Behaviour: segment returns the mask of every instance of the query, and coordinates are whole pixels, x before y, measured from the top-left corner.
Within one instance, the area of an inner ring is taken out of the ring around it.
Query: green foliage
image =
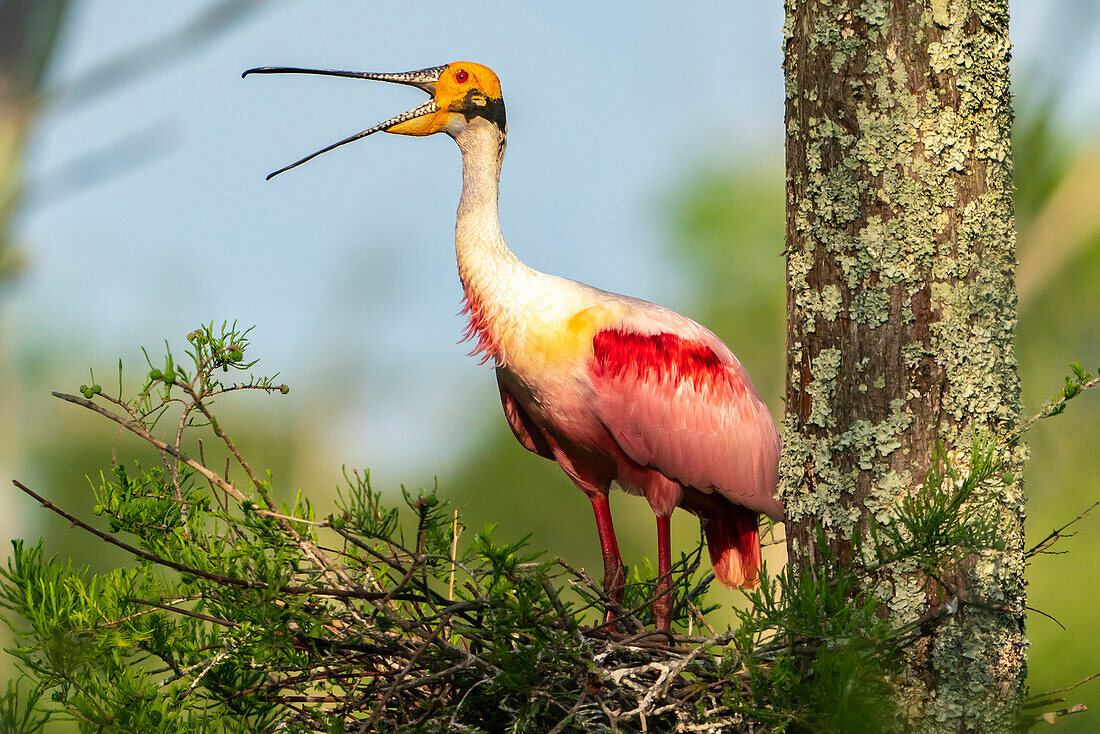
[[[874,527],[877,568],[906,559],[914,559],[926,574],[933,575],[945,570],[945,565],[964,558],[964,553],[1003,549],[1003,540],[999,538],[993,507],[975,494],[990,491],[1012,482],[1011,475],[1001,475],[1003,444],[979,434],[974,440],[965,471],[945,453],[942,446],[937,446],[934,463],[927,473],[920,491],[903,497],[897,506],[895,522],[879,527]]]
[[[831,555],[824,531],[819,528],[816,541],[816,563],[805,568],[789,567],[776,577],[762,576],[760,589],[748,594],[751,606],[738,612],[740,626],[733,640],[749,677],[753,717],[760,722],[777,720],[777,730],[816,732],[904,732],[904,721],[892,698],[892,676],[897,672],[906,649],[928,631],[919,628],[953,616],[959,605],[981,600],[959,600],[941,579],[971,554],[999,547],[986,494],[1011,477],[1000,476],[998,457],[1003,446],[990,438],[977,438],[967,463],[960,467],[942,451],[938,451],[921,487],[899,501],[893,521],[879,526],[868,555],[858,543],[853,558],[873,557],[871,564],[841,567]],[[917,562],[930,592],[934,586],[951,594],[951,599],[935,607],[915,626],[900,625],[884,612],[885,601],[874,594],[871,580],[889,575],[901,565]]]
[[[760,588],[749,595],[753,607],[739,613],[741,625],[734,640],[750,676],[754,717],[766,721],[778,718],[781,730],[824,732],[892,732],[897,725],[887,677],[897,664],[897,639],[888,622],[878,613],[879,601],[856,590],[854,577],[842,573],[835,576],[824,568],[795,573],[789,568],[775,578],[764,578]],[[823,538],[818,551],[827,554],[829,549]]]
[[[41,683],[28,694],[23,693],[16,681],[8,681],[6,692],[0,698],[0,730],[8,734],[35,734],[41,731],[50,718],[49,713],[43,713],[40,706],[40,700],[47,686]]]
[[[893,564],[916,559],[932,583],[963,554],[992,544],[981,503],[984,490],[999,480],[993,442],[978,442],[968,464],[939,455],[922,488],[897,507],[897,521],[880,529],[869,568],[840,569],[821,542],[821,568],[787,569],[775,579],[764,575],[733,631],[713,631],[705,615],[717,607],[706,596],[714,576],[701,570],[702,543],[680,557],[672,572],[675,636],[648,630],[657,578],[646,562],[633,569],[621,606],[607,599],[586,572],[530,549],[527,539],[503,543],[489,526],[458,544],[464,527],[435,491],[402,491],[403,506],[391,507],[364,472],[347,472],[334,513],[319,519],[305,496],[277,506],[272,499],[273,477],[255,474],[209,408],[215,397],[246,389],[285,392],[268,377],[228,385],[222,376],[253,368],[244,358],[247,333],[225,324],[191,333],[185,366],[166,353],[161,367],[151,367],[134,396],[113,395],[96,383],[91,398],[60,394],[60,398],[106,416],[153,446],[152,461],[112,466],[92,482],[96,514],[105,519],[109,533],[85,523],[19,484],[48,509],[134,557],[134,566],[98,575],[48,558],[42,546],[17,541],[7,569],[0,571],[0,601],[18,638],[12,654],[24,680],[0,699],[0,719],[13,731],[30,730],[50,719],[74,721],[85,732],[368,731],[670,731],[691,726],[727,731],[893,731],[899,720],[889,698],[894,662],[922,631],[892,626],[858,574],[889,573]],[[191,436],[213,435],[239,479],[213,469],[222,458]],[[925,622],[953,613],[947,604]]]

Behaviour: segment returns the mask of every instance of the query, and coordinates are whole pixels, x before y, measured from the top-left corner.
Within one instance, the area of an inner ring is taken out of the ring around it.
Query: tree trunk
[[[1003,435],[1016,425],[1021,407],[1013,341],[1016,312],[1007,0],[928,0],[910,3],[880,0],[786,0],[785,51],[787,158],[787,394],[782,478],[790,560],[801,569],[821,562],[812,539],[821,527],[832,558],[856,570],[866,561],[852,544],[858,537],[869,550],[873,526],[890,522],[900,499],[920,486],[940,443],[951,461],[965,470],[976,431]],[[933,625],[909,651],[897,691],[916,729],[931,731],[1009,731],[1023,685],[1025,666],[1022,493],[1018,477],[1023,450],[1004,450],[1005,467],[1016,479],[997,489],[993,499],[1004,550],[971,557],[959,577],[930,584],[913,568],[865,577],[865,588],[882,598],[884,612],[898,625],[909,623],[957,598],[959,610]]]

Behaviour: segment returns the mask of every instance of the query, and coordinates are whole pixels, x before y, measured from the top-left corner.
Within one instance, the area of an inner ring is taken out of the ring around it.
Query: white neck
[[[505,144],[504,134],[493,123],[477,118],[454,136],[462,152],[463,166],[463,187],[456,220],[456,251],[459,273],[466,296],[466,312],[470,316],[468,337],[476,337],[478,350],[501,365],[508,361],[508,346],[502,341],[505,334],[515,329],[516,313],[524,307],[524,295],[530,295],[530,280],[539,277],[518,259],[506,245],[500,231],[498,215],[499,180]]]
[[[459,275],[467,292],[474,292],[481,300],[495,300],[493,293],[520,273],[529,271],[508,248],[500,231],[500,222],[497,216],[497,199],[500,188],[500,165],[504,160],[505,137],[495,124],[476,118],[470,125],[453,137],[462,152],[462,198],[459,202],[459,214],[454,227],[454,249],[459,262]]]
[[[456,252],[460,276],[465,286],[486,286],[490,284],[477,282],[503,268],[521,264],[504,242],[499,226],[498,211],[499,180],[505,144],[504,136],[495,125],[476,118],[471,124],[454,137],[462,152],[463,168],[463,187],[456,220]]]

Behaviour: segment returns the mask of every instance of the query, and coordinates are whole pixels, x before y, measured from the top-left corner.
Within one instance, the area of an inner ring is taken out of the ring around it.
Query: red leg
[[[657,595],[653,603],[653,611],[656,629],[670,632],[673,601],[672,594],[671,568],[670,529],[670,517],[657,515],[658,566],[658,572]]]
[[[623,596],[623,589],[625,581],[625,570],[619,552],[613,526],[607,493],[600,493],[592,496],[591,501],[595,516],[605,568],[603,584],[605,594],[617,604],[621,603]],[[605,621],[610,621],[614,619],[614,613],[608,610]]]

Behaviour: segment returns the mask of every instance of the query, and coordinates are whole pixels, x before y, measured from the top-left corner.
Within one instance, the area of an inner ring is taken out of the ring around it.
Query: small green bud
[[[154,368],[149,372],[149,376],[150,380],[157,380],[161,379],[162,375],[161,370]]]
[[[170,385],[174,383],[176,378],[175,370],[169,370],[163,374],[163,380],[165,383]]]
[[[280,393],[284,395],[288,394],[290,390],[289,386],[285,384],[284,384],[280,386]]]
[[[228,353],[228,357],[229,361],[234,362],[240,362],[243,358],[243,351],[238,348],[237,349],[233,349]]]
[[[92,386],[91,387],[90,389],[93,394],[101,394],[102,392],[102,388],[100,385],[97,384]]]

